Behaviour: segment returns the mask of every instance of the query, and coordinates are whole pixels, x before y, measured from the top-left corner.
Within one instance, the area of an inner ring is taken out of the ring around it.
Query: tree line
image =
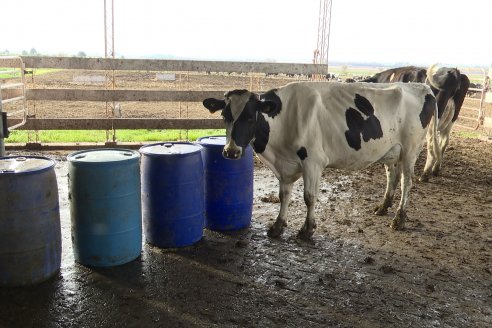
[[[31,48],[29,51],[25,50],[23,50],[20,54],[15,52],[12,52],[7,49],[0,51],[0,56],[19,56],[17,55],[26,56],[41,56],[44,54],[39,53],[35,48]],[[71,56],[76,57],[81,57],[83,58],[88,57],[86,53],[84,51],[80,51],[76,54]],[[66,56],[65,54],[61,54],[61,56]]]

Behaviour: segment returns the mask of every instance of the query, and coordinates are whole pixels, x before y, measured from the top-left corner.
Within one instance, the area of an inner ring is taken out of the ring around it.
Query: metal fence
[[[485,69],[481,68],[466,68],[461,70],[473,80],[469,88],[463,105],[461,109],[458,121],[455,125],[458,127],[471,130],[476,130],[484,125],[484,121],[486,114],[486,104],[488,101],[487,93],[490,93],[490,78]]]
[[[22,76],[26,68],[33,69],[47,68],[76,70],[127,71],[185,72],[261,73],[268,74],[309,75],[319,74],[327,71],[327,65],[278,63],[202,61],[180,60],[128,59],[52,57],[21,57],[24,66]],[[148,102],[199,102],[208,97],[221,97],[226,90],[212,91],[180,90],[139,90],[111,89],[43,88],[25,88],[25,101],[86,101],[109,102],[131,101]],[[137,129],[193,129],[222,128],[221,119],[190,119],[186,118],[178,119],[124,118],[112,117],[92,119],[73,118],[37,118],[32,115],[26,115],[26,119],[19,128],[25,130],[78,130]],[[17,67],[20,58],[6,57],[0,57],[0,67]],[[19,119],[12,119],[8,121],[10,127],[20,124]]]
[[[254,88],[260,85],[260,79],[277,75],[308,78],[325,76],[328,69],[327,65],[318,64],[206,61],[183,60],[133,59],[21,56],[23,57],[0,57],[0,67],[6,70],[0,73],[0,113],[4,103],[9,107],[7,121],[0,121],[0,145],[8,131],[1,126],[8,124],[9,130],[18,129],[33,131],[50,130],[103,130],[115,132],[120,129],[177,129],[181,130],[200,129],[216,129],[223,128],[222,120],[216,118],[212,118],[168,117],[151,118],[147,117],[122,117],[115,112],[115,108],[103,117],[83,117],[67,118],[52,116],[48,117],[36,116],[36,104],[44,102],[87,102],[112,103],[114,108],[120,102],[137,102],[142,103],[155,102],[178,103],[181,112],[181,103],[197,103],[208,97],[221,97],[229,86],[224,85],[224,89],[203,90],[189,89],[186,83],[180,83],[179,87],[172,90],[156,88],[150,89],[146,88],[110,87],[87,87],[81,88],[69,83],[68,87],[48,86],[37,87],[34,82],[34,72],[38,69],[48,69],[82,71],[100,71],[100,76],[74,78],[74,83],[91,81],[104,83],[108,72],[149,72],[155,74],[156,79],[174,79],[178,75],[191,73],[200,74],[246,75],[250,79],[249,90],[262,91]],[[484,107],[486,103],[489,77],[484,70],[468,69],[464,72],[482,81],[478,86],[472,86],[463,108],[457,125],[469,129],[476,129],[483,124],[486,113]],[[26,83],[26,73],[32,75],[32,83]],[[12,104],[19,104],[19,109],[12,109]],[[110,142],[107,133],[106,143]]]

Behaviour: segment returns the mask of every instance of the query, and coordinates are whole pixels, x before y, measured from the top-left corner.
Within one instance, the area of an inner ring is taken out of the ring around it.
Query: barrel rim
[[[206,136],[198,138],[197,141],[198,144],[204,147],[213,148],[222,148],[226,145],[224,144],[213,144],[200,142],[204,139],[218,137],[222,137],[227,138],[227,136],[225,135],[212,135],[210,136]],[[249,144],[245,147],[247,149],[252,148]]]
[[[145,145],[141,147],[140,147],[138,151],[143,155],[151,157],[162,157],[168,155],[172,155],[170,154],[154,153],[148,151],[147,152],[145,148],[162,145],[167,143],[176,144],[184,144],[196,146],[197,148],[196,150],[191,152],[185,153],[172,154],[173,155],[171,156],[180,157],[194,155],[201,152],[203,150],[203,146],[195,142],[179,141],[165,141],[161,142]]]
[[[67,161],[72,164],[77,163],[77,164],[92,165],[99,165],[117,162],[118,163],[130,161],[135,161],[140,159],[140,153],[135,150],[123,148],[98,148],[96,149],[82,150],[71,153],[66,157]],[[114,151],[129,152],[135,155],[127,158],[123,158],[116,161],[82,161],[75,158],[78,155],[91,152],[98,152],[101,151]]]
[[[2,175],[24,175],[41,173],[46,171],[51,170],[55,167],[56,163],[56,161],[50,158],[42,156],[34,155],[15,155],[11,156],[6,156],[0,157],[0,160],[6,159],[21,158],[29,158],[46,160],[52,163],[49,164],[49,165],[40,169],[31,170],[27,171],[16,172],[4,171],[0,171]]]
[[[210,136],[207,136],[201,137],[197,139],[197,143],[203,146],[204,147],[213,147],[222,148],[225,146],[225,142],[222,146],[222,144],[215,144],[205,143],[201,140],[212,138],[222,137],[223,138],[227,138],[227,136],[225,135],[214,135]]]

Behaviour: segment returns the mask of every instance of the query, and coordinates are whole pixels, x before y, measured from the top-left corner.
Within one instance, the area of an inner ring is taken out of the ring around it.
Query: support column
[[[2,102],[1,87],[0,90],[0,157],[2,157],[6,156],[5,150],[4,135],[3,131],[4,131],[3,117]]]

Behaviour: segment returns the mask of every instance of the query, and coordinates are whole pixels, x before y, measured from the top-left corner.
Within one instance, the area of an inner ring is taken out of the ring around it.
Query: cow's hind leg
[[[374,212],[377,215],[383,215],[387,214],[387,209],[392,206],[393,199],[395,191],[400,175],[401,168],[399,163],[401,154],[401,145],[395,145],[378,161],[385,165],[385,168],[387,180],[386,189],[383,201],[381,204],[375,207]]]
[[[396,164],[385,164],[385,168],[387,179],[386,189],[384,197],[383,202],[374,208],[374,214],[381,216],[387,214],[388,208],[392,206],[395,192],[398,181],[400,177],[400,173],[401,171],[400,166],[397,162]]]
[[[304,199],[307,209],[307,214],[306,219],[304,224],[298,233],[298,238],[305,240],[310,240],[313,234],[316,227],[314,212],[315,204],[316,204],[322,170],[318,167],[312,167],[308,169],[305,169],[303,174],[304,184]]]
[[[284,229],[287,225],[287,221],[286,216],[292,193],[293,182],[289,182],[279,181],[279,191],[280,207],[280,211],[276,220],[273,225],[269,229],[267,235],[273,238],[279,237],[284,231]]]
[[[435,144],[434,141],[432,134],[429,131],[426,136],[427,142],[427,154],[426,161],[422,175],[420,176],[419,181],[424,182],[428,182],[433,167],[436,163],[436,159],[434,155],[434,151],[433,149],[435,146],[437,150],[439,146],[439,145]]]
[[[453,125],[452,121],[451,123],[447,125],[444,129],[440,131],[439,146],[439,150],[441,154],[441,158],[434,163],[432,169],[432,173],[434,176],[438,176],[440,172],[441,164],[443,156],[449,142],[449,137],[451,129]]]
[[[405,210],[407,206],[409,198],[409,193],[412,186],[412,180],[414,172],[414,166],[417,158],[417,154],[415,154],[410,158],[407,156],[404,157],[401,164],[402,169],[401,184],[401,198],[397,212],[390,225],[393,230],[403,230],[407,216]]]

